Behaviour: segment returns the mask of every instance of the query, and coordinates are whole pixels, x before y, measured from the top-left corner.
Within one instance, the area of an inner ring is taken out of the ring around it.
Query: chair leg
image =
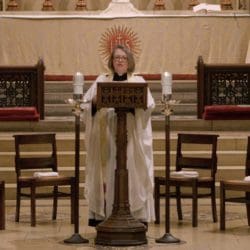
[[[159,224],[160,222],[160,183],[158,178],[156,176],[155,180],[154,195],[155,214],[155,224]]]
[[[58,186],[54,186],[53,195],[53,209],[52,216],[52,220],[56,220],[57,214],[58,197]]]
[[[212,209],[213,221],[214,223],[218,221],[217,213],[216,202],[216,198],[215,185],[213,185],[211,192],[211,199]]]
[[[16,202],[16,208],[15,221],[18,222],[19,222],[20,214],[20,210],[21,200],[20,193],[21,191],[19,185],[18,187],[18,183],[17,185]]]
[[[194,179],[192,185],[192,191],[193,195],[192,202],[192,225],[193,227],[197,227],[198,223],[198,196],[197,183],[197,179]]]
[[[248,226],[250,226],[250,204],[246,204],[247,212]]]
[[[225,230],[225,211],[226,213],[225,208],[225,191],[224,184],[222,181],[220,184],[220,230]]]
[[[76,199],[75,194],[76,196],[75,189],[75,185],[74,181],[72,181],[71,186],[71,191],[70,189],[71,193],[70,199],[71,205],[71,224],[74,224],[75,222],[75,197]]]
[[[246,196],[248,204],[247,202],[246,206],[247,212],[248,226],[250,226],[250,192],[246,192]]]
[[[0,230],[4,230],[5,228],[5,183],[4,181],[0,181]]]
[[[176,186],[176,198],[177,210],[178,218],[179,220],[183,220],[182,212],[181,199],[181,188],[178,186]]]
[[[36,226],[36,200],[35,196],[36,192],[34,184],[32,187],[31,185],[31,226],[34,227]]]

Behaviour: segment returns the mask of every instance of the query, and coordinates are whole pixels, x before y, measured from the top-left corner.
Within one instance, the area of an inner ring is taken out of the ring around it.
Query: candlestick
[[[80,167],[80,116],[82,112],[81,103],[83,102],[80,98],[74,99],[76,100],[70,99],[66,100],[67,103],[73,106],[73,113],[75,116],[75,187],[74,208],[74,232],[72,236],[71,237],[64,240],[64,243],[69,244],[79,244],[88,243],[89,241],[90,240],[86,239],[80,235],[79,230],[79,189]],[[75,80],[80,82],[83,83],[83,77],[81,73],[77,72],[74,78],[74,82],[76,81]],[[79,90],[77,89],[76,93]],[[75,91],[74,94],[75,96]]]
[[[165,116],[165,232],[163,236],[162,237],[155,240],[158,243],[162,243],[166,244],[173,243],[179,243],[182,241],[181,240],[173,236],[170,232],[170,177],[170,150],[171,152],[170,145],[170,116],[173,112],[172,107],[175,104],[179,103],[179,101],[173,100],[171,100],[172,92],[172,75],[168,72],[164,72],[162,75],[162,86],[164,86],[168,85],[168,88],[163,89],[163,97],[161,101],[161,105],[163,106],[162,112]]]

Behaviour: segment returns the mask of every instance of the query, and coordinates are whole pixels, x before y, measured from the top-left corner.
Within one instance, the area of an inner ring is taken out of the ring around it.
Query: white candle
[[[161,81],[162,89],[162,93],[163,97],[165,95],[171,95],[172,93],[172,74],[168,72],[164,72],[163,74],[162,72]]]
[[[84,78],[83,74],[80,72],[76,72],[75,76],[74,74],[73,83],[73,93],[77,95],[79,95],[83,94]]]

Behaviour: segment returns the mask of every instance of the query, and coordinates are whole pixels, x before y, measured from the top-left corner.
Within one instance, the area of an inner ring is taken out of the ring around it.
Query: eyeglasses
[[[117,61],[127,61],[127,57],[125,56],[114,56],[114,60]]]

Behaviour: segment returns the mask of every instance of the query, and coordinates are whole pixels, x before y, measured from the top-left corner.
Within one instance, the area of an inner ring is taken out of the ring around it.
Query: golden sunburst
[[[131,28],[124,26],[115,26],[108,29],[102,35],[100,41],[99,51],[102,58],[107,61],[114,47],[119,44],[124,46],[131,50],[137,60],[141,51],[140,46],[140,42],[137,35]]]

